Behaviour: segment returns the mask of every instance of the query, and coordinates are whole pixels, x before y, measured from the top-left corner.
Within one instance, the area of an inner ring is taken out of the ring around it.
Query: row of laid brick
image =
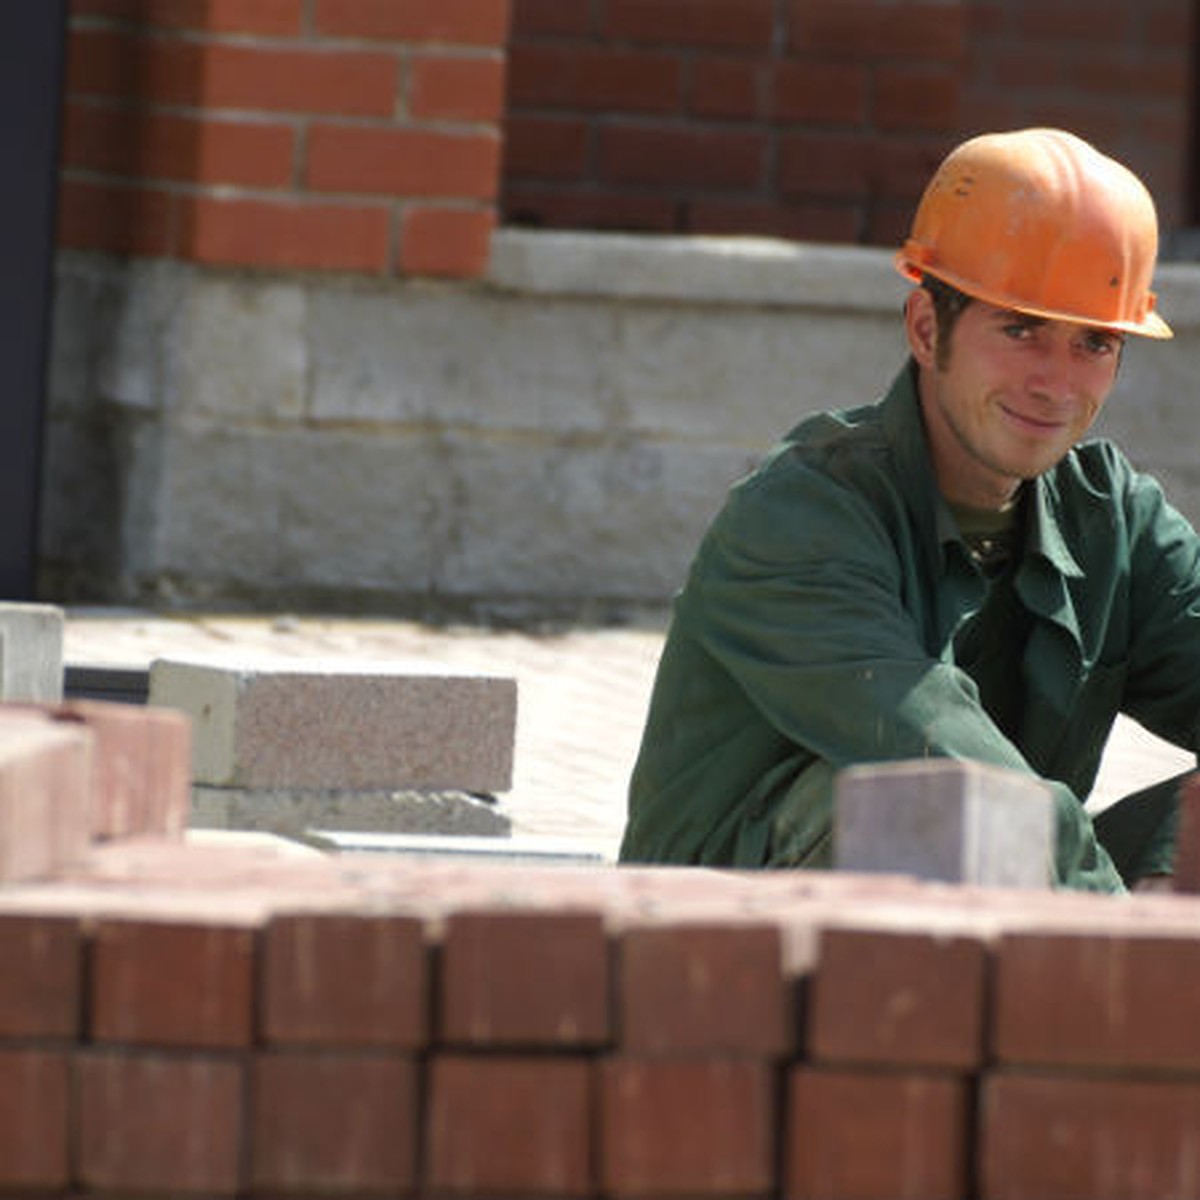
[[[13,888],[0,899],[0,1037],[178,1048],[331,1047],[416,1052],[428,1047],[746,1057],[830,1065],[974,1071],[987,1064],[1165,1072],[1187,1077],[1200,1071],[1200,1027],[1193,1017],[1200,989],[1200,899],[1167,896],[1140,900],[987,892],[851,876],[796,880],[653,870],[453,868],[433,864],[326,860],[248,869],[237,854],[194,855],[187,846],[143,843],[152,871],[130,868],[127,847],[93,851],[91,866],[60,884]],[[126,868],[105,874],[104,862],[125,854]]]
[[[1200,1108],[1200,1083],[992,1071],[979,1084],[950,1074],[794,1067],[781,1074],[758,1060],[733,1058],[673,1059],[434,1055],[422,1060],[400,1054],[266,1052],[252,1056],[0,1049],[0,1188],[235,1194],[414,1192],[467,1196],[783,1196],[790,1200],[879,1196],[950,1200],[976,1194],[984,1198],[1176,1196]],[[1139,1148],[1135,1161],[1124,1160],[1104,1144]]]

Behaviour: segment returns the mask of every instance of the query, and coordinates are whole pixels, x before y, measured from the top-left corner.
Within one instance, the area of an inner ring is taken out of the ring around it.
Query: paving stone
[[[1054,846],[1053,796],[1050,788],[1031,775],[978,763],[944,759],[862,765],[839,772],[835,786],[835,866],[844,870],[911,874],[926,879],[1004,887],[1047,887],[1051,880]]]
[[[511,831],[511,818],[495,804],[460,791],[421,792],[410,790],[284,789],[244,789],[197,785],[192,788],[191,828],[261,830],[291,836],[313,829],[390,833],[507,836]]]
[[[484,793],[504,791],[511,787],[517,696],[516,680],[420,665],[282,660],[274,663],[219,664],[158,659],[150,667],[150,704],[184,710],[193,720],[193,780],[198,784],[249,789],[429,790],[452,789]]]
[[[0,603],[0,701],[56,701],[62,699],[64,674],[63,659],[64,614],[60,608],[47,605],[16,603]]]

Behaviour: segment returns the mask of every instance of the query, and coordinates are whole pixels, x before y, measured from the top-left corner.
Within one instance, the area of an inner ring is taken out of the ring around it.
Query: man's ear
[[[906,299],[904,313],[907,338],[913,358],[922,368],[933,369],[937,361],[938,332],[936,314],[932,297],[924,287],[913,288]]]

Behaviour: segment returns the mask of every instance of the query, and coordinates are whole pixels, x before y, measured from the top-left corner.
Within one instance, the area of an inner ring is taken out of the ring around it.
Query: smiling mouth
[[[1062,431],[1066,426],[1066,421],[1048,421],[1025,414],[1005,406],[1001,406],[1003,412],[1010,421],[1025,431],[1043,436],[1056,434]]]

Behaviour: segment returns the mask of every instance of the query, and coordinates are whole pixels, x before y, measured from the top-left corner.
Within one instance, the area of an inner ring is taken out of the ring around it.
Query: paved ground
[[[518,720],[513,790],[501,798],[514,823],[514,833],[572,839],[612,856],[623,824],[625,786],[636,751],[665,626],[665,618],[648,618],[634,627],[570,630],[539,634],[470,627],[430,628],[416,623],[367,619],[272,616],[169,616],[114,610],[68,610],[64,651],[67,664],[148,666],[157,657],[197,655],[346,658],[435,662],[512,676],[518,680]],[[1123,721],[1111,740],[1094,802],[1099,805],[1192,765],[1191,757]]]

